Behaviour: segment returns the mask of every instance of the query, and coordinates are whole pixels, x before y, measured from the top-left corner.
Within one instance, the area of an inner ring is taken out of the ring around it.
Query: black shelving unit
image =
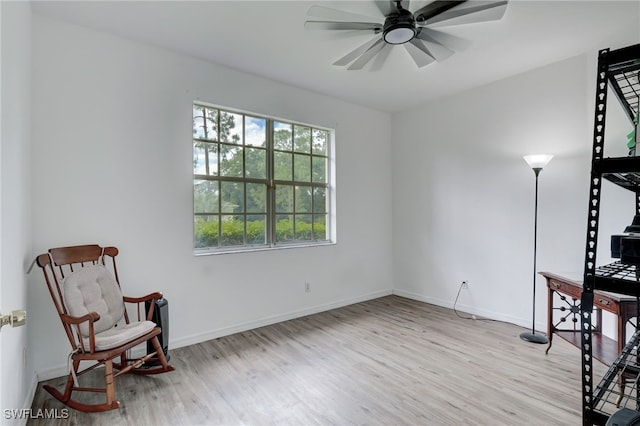
[[[640,265],[628,264],[620,261],[598,267],[596,257],[602,183],[604,179],[635,193],[635,214],[640,214],[640,157],[604,158],[604,139],[607,108],[607,99],[609,88],[613,91],[631,122],[635,127],[635,118],[638,114],[640,94],[640,44],[614,50],[606,49],[599,51],[596,93],[591,175],[584,270],[583,291],[581,301],[582,400],[583,425],[603,425],[614,412],[624,407],[640,411],[640,358],[637,353],[640,342],[640,332],[636,332],[599,383],[595,385],[593,374],[593,358],[592,319],[594,290],[601,290],[640,297]]]

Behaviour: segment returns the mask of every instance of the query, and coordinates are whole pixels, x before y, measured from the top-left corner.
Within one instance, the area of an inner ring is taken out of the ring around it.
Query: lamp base
[[[520,334],[520,338],[531,343],[544,344],[548,343],[548,339],[544,336],[540,334],[537,334],[529,332],[525,332]]]

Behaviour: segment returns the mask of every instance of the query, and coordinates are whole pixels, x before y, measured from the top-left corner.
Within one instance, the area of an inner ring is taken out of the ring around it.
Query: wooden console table
[[[593,345],[592,356],[607,365],[611,365],[621,352],[626,342],[626,327],[630,319],[637,317],[637,306],[635,297],[595,290],[594,295],[594,312],[596,316],[596,324],[592,332]],[[546,352],[551,348],[553,336],[555,334],[579,348],[581,347],[580,315],[580,308],[582,288],[582,282],[552,273],[546,272],[539,272],[545,277],[548,289],[547,337],[549,342]],[[602,311],[613,313],[617,318],[617,341],[602,335]],[[554,296],[557,292],[564,304],[556,307]],[[554,312],[561,312],[560,319],[554,322]],[[573,327],[560,328],[561,324],[569,322]]]

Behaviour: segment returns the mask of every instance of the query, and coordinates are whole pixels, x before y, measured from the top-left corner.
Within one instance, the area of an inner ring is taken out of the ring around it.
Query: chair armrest
[[[90,353],[95,353],[95,340],[94,323],[100,319],[100,315],[96,312],[91,312],[80,317],[76,317],[65,314],[59,314],[63,322],[70,325],[74,325],[75,330],[77,334],[75,338],[73,336],[72,327],[65,326],[70,341],[76,341],[73,345],[74,349],[77,347],[83,351],[86,351],[81,333],[79,325],[84,322],[88,322],[89,332],[89,349]]]
[[[156,292],[140,297],[132,297],[124,296],[123,298],[126,303],[140,303],[153,300],[158,300],[162,298],[163,296],[161,292]]]
[[[88,321],[91,323],[98,321],[100,319],[100,315],[96,312],[91,312],[80,317],[76,317],[65,314],[60,314],[63,321],[69,324],[76,325],[86,321]]]
[[[162,299],[163,295],[161,292],[155,292],[141,297],[131,297],[123,296],[124,302],[128,303],[137,304],[137,311],[138,321],[142,320],[141,319],[141,315],[140,308],[142,302],[151,302],[148,312],[146,312],[146,320],[151,321],[153,317],[153,313],[155,306],[155,301]],[[129,320],[128,315],[126,318],[128,323]],[[143,311],[144,314],[144,308]]]

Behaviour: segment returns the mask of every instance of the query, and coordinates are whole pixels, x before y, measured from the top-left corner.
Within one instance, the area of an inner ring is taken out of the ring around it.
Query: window
[[[210,252],[329,243],[331,238],[330,205],[331,196],[330,163],[331,130],[196,103],[193,107],[193,190],[194,212],[194,249],[198,252]]]

